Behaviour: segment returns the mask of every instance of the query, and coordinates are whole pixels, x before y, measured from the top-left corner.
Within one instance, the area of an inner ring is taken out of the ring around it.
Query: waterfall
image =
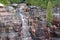
[[[21,40],[30,40],[30,36],[29,29],[30,27],[28,25],[28,19],[27,21],[26,17],[23,13],[23,12],[22,8],[18,8],[18,14],[20,19],[21,17],[22,23],[22,27],[21,36]]]

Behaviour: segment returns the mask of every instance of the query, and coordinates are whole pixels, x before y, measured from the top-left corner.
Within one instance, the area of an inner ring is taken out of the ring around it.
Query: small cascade
[[[22,22],[22,27],[21,36],[21,40],[30,40],[30,36],[29,29],[30,27],[28,25],[28,19],[27,21],[26,16],[22,13],[24,12],[21,7],[18,9],[19,18],[21,18]]]

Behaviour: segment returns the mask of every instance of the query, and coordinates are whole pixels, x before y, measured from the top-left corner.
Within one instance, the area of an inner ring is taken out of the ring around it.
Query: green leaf
[[[51,2],[49,0],[46,12],[46,19],[49,27],[50,25],[51,27],[51,23],[53,18],[52,9],[53,7]]]

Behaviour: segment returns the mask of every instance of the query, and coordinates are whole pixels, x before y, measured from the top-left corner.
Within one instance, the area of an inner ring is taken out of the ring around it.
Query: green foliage
[[[17,3],[21,2],[19,1],[21,0],[0,0],[0,4],[1,3],[5,5],[8,5],[8,2]]]
[[[48,23],[48,26],[51,26],[52,18],[53,20],[52,9],[52,4],[49,0],[46,12],[46,19]]]
[[[30,0],[26,0],[26,3],[33,5],[42,7],[43,8],[47,8],[47,5],[49,1],[52,1],[50,2],[54,5],[52,6],[60,5],[60,0]],[[2,3],[6,5],[9,3],[7,2],[18,3],[22,0],[0,0],[0,3]]]
[[[53,0],[53,5],[55,6],[59,5],[60,7],[60,0]]]
[[[52,6],[60,5],[60,0],[30,0],[26,0],[26,3],[33,5],[42,7],[43,8],[47,8],[48,2],[50,1],[52,4]]]
[[[38,6],[45,8],[47,7],[48,1],[49,0],[29,0],[31,1],[27,0],[26,1],[26,3],[33,5]]]
[[[8,1],[14,3],[18,3],[22,0],[10,0]]]
[[[45,8],[47,7],[48,0],[26,0],[26,3],[36,6],[39,6]]]
[[[0,0],[0,4],[1,3],[5,5],[7,5],[8,1],[9,0]]]

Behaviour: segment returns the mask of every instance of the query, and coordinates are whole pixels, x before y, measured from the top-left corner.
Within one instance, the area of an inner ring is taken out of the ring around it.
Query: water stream
[[[30,27],[28,25],[28,19],[27,21],[25,14],[24,16],[22,8],[17,9],[20,10],[18,12],[20,19],[21,17],[22,23],[22,27],[21,36],[21,40],[30,40],[30,36],[29,29]]]

